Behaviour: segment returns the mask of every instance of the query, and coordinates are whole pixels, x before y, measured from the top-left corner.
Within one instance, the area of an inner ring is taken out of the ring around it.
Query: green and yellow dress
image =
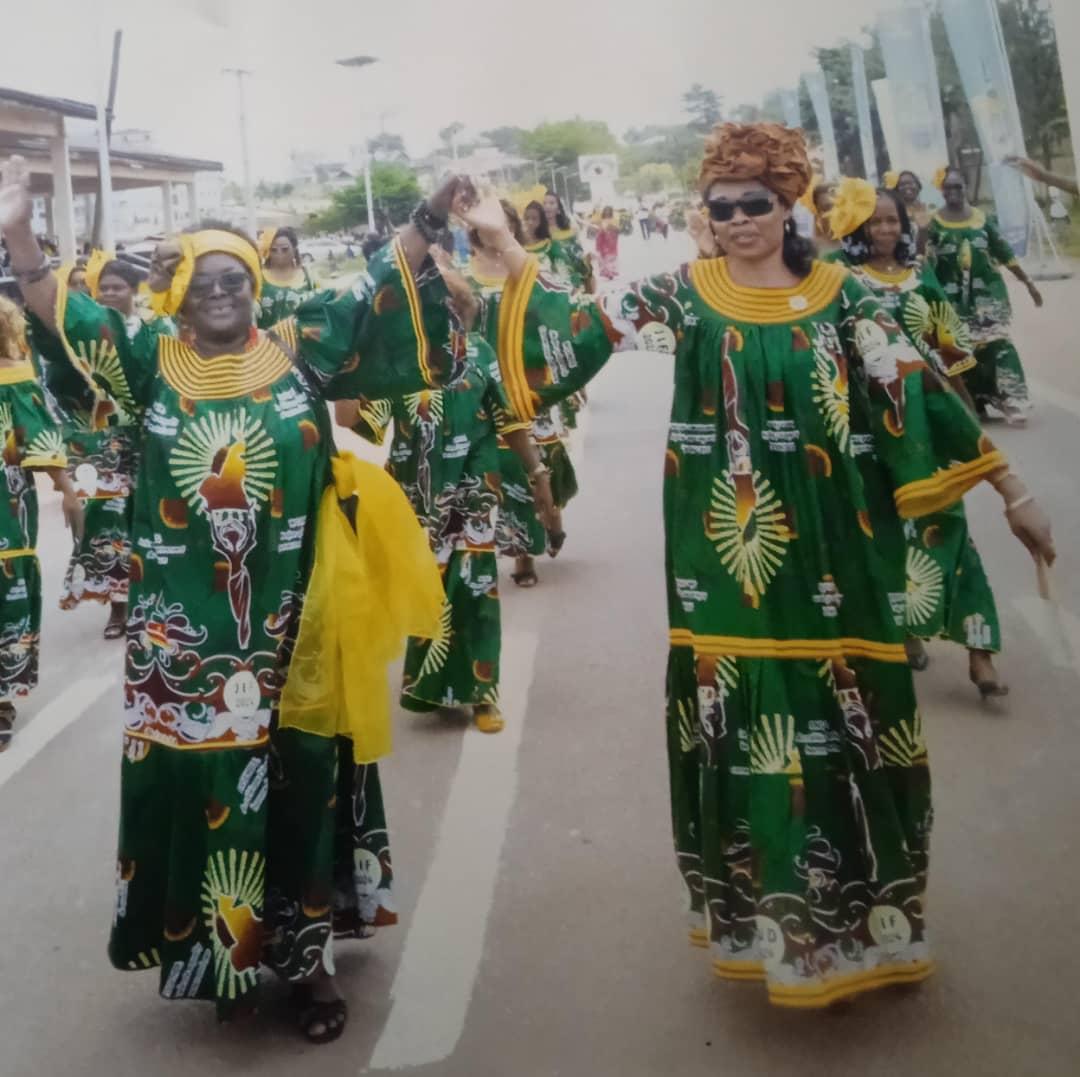
[[[129,497],[135,469],[138,435],[138,410],[131,398],[116,397],[109,425],[102,429],[94,429],[94,398],[86,384],[76,384],[77,396],[64,398],[68,364],[66,360],[59,365],[48,363],[45,371],[46,383],[55,389],[66,418],[64,429],[71,480],[83,504],[85,524],[82,538],[76,542],[64,578],[60,600],[61,609],[73,609],[84,601],[125,604],[128,596],[131,543],[129,531]],[[158,335],[175,335],[175,323],[167,317],[146,321],[137,315],[122,320],[128,338],[148,337],[135,347],[151,350]],[[89,349],[87,359],[92,380],[101,388],[123,383],[105,368],[117,361],[111,348]]]
[[[711,950],[713,971],[725,979],[766,981],[772,1002],[791,1007],[819,1007],[874,987],[921,980],[933,971],[924,917],[932,807],[926,745],[905,652],[906,598],[903,521],[941,511],[1005,463],[960,400],[929,367],[889,313],[844,268],[818,263],[798,287],[763,291],[734,284],[724,259],[716,258],[634,284],[602,301],[570,296],[544,279],[533,262],[504,292],[500,312],[500,365],[511,406],[524,417],[580,388],[604,365],[614,345],[675,353],[675,384],[665,470],[664,508],[670,637],[667,720],[675,844],[693,918],[692,941]]]
[[[592,293],[595,289],[595,278],[592,265],[591,253],[586,252],[581,244],[579,232],[574,226],[567,229],[552,228],[552,239],[561,249],[561,258],[555,259],[555,272],[563,275],[573,288]],[[586,400],[584,393],[574,393],[559,405],[560,417],[567,431],[577,429],[579,413],[585,408]]]
[[[536,512],[532,489],[523,463],[501,435],[497,438],[502,500],[496,528],[496,551],[499,556],[510,557],[539,556],[544,553],[547,541],[545,529]],[[477,330],[496,353],[499,347],[500,302],[506,281],[487,277],[480,273],[474,262],[469,263],[466,276],[479,303]]]
[[[320,286],[310,275],[306,267],[301,266],[295,269],[292,274],[282,275],[264,267],[262,291],[258,306],[257,323],[259,328],[268,329],[292,315],[300,304],[320,292]]]
[[[907,579],[907,625],[911,634],[925,639],[945,638],[969,648],[999,652],[1001,644],[1000,624],[995,601],[979,552],[971,539],[964,505],[959,501],[945,510],[918,520],[905,520]],[[932,268],[924,261],[893,274],[883,274],[866,265],[851,267],[854,277],[877,297],[882,306],[894,317],[930,365],[949,378],[961,377],[975,366],[967,325],[954,310]]]
[[[361,937],[395,921],[390,853],[377,764],[355,765],[351,742],[277,727],[277,707],[312,570],[317,510],[329,476],[331,441],[325,434],[325,399],[392,396],[450,382],[461,372],[461,349],[449,332],[442,279],[431,262],[414,280],[397,242],[339,299],[313,299],[275,331],[302,361],[298,364],[269,336],[253,329],[246,351],[205,360],[181,339],[127,335],[118,314],[60,286],[56,319],[63,336],[49,339],[54,363],[69,357],[72,379],[86,378],[92,354],[106,350],[110,400],[130,400],[143,423],[134,493],[117,889],[109,953],[120,969],[158,968],[164,997],[213,999],[223,1013],[256,991],[261,962],[292,982],[333,970],[333,935]],[[364,626],[358,623],[355,646],[365,647]]]
[[[494,352],[479,333],[469,336],[465,377],[451,389],[425,391],[394,400],[364,404],[355,431],[380,445],[391,421],[395,429],[386,466],[404,490],[427,534],[443,576],[445,592],[441,637],[433,640],[410,639],[406,653],[401,703],[408,710],[423,712],[438,708],[498,704],[501,631],[496,542],[502,500],[499,437],[529,425],[511,420]]]
[[[36,550],[38,527],[38,506],[33,470],[66,467],[64,440],[57,418],[50,408],[30,360],[0,368],[0,447],[7,508],[0,516],[0,700],[7,701],[26,695],[37,685],[41,626],[41,572]]]
[[[928,230],[927,256],[950,301],[968,326],[978,365],[965,375],[971,396],[980,408],[988,404],[1008,412],[1027,409],[1029,399],[1025,376],[1019,355],[1010,338],[1011,306],[1005,282],[999,268],[1017,264],[1016,254],[1000,232],[995,218],[974,207],[968,219],[960,222],[947,221],[939,212],[931,219]]]

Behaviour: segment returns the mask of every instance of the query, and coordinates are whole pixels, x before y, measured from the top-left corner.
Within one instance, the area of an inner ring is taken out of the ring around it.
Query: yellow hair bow
[[[894,171],[885,172],[883,179],[883,186],[889,190],[893,190],[898,187],[899,177],[899,173]]]
[[[257,245],[260,261],[265,264],[269,256],[274,241],[277,235],[277,229],[272,228],[268,228],[263,230],[258,234],[257,241]]]
[[[115,253],[94,248],[89,256],[84,272],[91,296],[96,300],[98,296],[100,278],[105,266],[115,258]]]
[[[877,195],[875,188],[866,180],[846,176],[837,186],[830,218],[832,238],[839,240],[851,234],[872,217],[876,209]]]
[[[949,170],[949,166],[943,166],[935,172],[932,182],[935,188],[941,191],[943,190],[944,182]]]

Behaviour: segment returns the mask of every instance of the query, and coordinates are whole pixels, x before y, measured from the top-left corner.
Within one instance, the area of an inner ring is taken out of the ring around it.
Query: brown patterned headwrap
[[[802,131],[773,123],[745,124],[725,123],[716,126],[706,141],[704,157],[699,176],[699,188],[704,195],[713,183],[723,180],[758,180],[775,193],[788,205],[793,205],[810,185],[812,172]]]

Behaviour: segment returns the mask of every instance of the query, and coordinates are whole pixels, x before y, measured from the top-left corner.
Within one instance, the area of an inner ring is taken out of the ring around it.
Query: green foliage
[[[415,175],[409,166],[392,162],[374,162],[371,169],[372,196],[377,215],[385,214],[394,225],[403,223],[421,198],[421,191]],[[365,183],[362,178],[354,184],[335,193],[330,207],[316,217],[313,226],[316,230],[339,231],[367,224]]]
[[[625,193],[631,193],[638,196],[657,193],[678,187],[680,183],[676,169],[668,162],[650,162],[644,164],[632,175],[624,179],[619,185]]]
[[[618,141],[606,123],[576,117],[570,120],[542,124],[530,131],[521,132],[520,141],[520,151],[522,155],[541,164],[541,171],[552,166],[542,162],[552,162],[555,166],[568,168],[568,184],[572,199],[580,196],[582,189],[577,177],[578,156],[614,152],[618,149]]]
[[[403,138],[399,135],[387,132],[383,132],[368,141],[368,150],[376,160],[385,161],[397,161],[403,163],[408,162],[408,156]]]
[[[691,116],[691,126],[701,133],[708,133],[722,118],[723,101],[719,94],[699,83],[695,83],[682,96],[684,110]]]
[[[480,132],[487,139],[501,152],[512,155],[519,155],[521,151],[521,140],[525,132],[522,128],[514,126],[501,126],[496,128]]]
[[[703,150],[703,135],[683,125],[679,126],[653,126],[628,131],[624,137],[627,144],[619,153],[620,174],[627,177],[635,174],[643,165],[653,162],[669,163],[680,174],[689,164],[696,171],[701,161]]]
[[[254,194],[257,199],[264,200],[277,200],[288,197],[294,190],[294,184],[289,182],[279,183],[271,183],[261,180],[254,189]]]

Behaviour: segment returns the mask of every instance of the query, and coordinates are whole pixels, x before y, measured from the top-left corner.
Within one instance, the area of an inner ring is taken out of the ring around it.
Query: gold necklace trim
[[[726,258],[714,259],[699,259],[690,265],[691,278],[696,290],[714,310],[734,320],[754,324],[779,324],[799,321],[820,312],[834,301],[849,271],[843,266],[815,261],[809,275],[795,287],[775,289],[744,287],[736,284],[730,276]]]
[[[178,394],[193,400],[232,399],[247,396],[276,382],[292,370],[292,364],[287,355],[261,332],[255,345],[243,353],[217,356],[209,359],[201,357],[194,349],[176,338],[159,337],[159,365],[162,377]]]
[[[940,212],[935,213],[933,220],[947,229],[982,229],[986,223],[986,217],[982,210],[973,208],[969,217],[961,221],[950,221],[942,217]]]

